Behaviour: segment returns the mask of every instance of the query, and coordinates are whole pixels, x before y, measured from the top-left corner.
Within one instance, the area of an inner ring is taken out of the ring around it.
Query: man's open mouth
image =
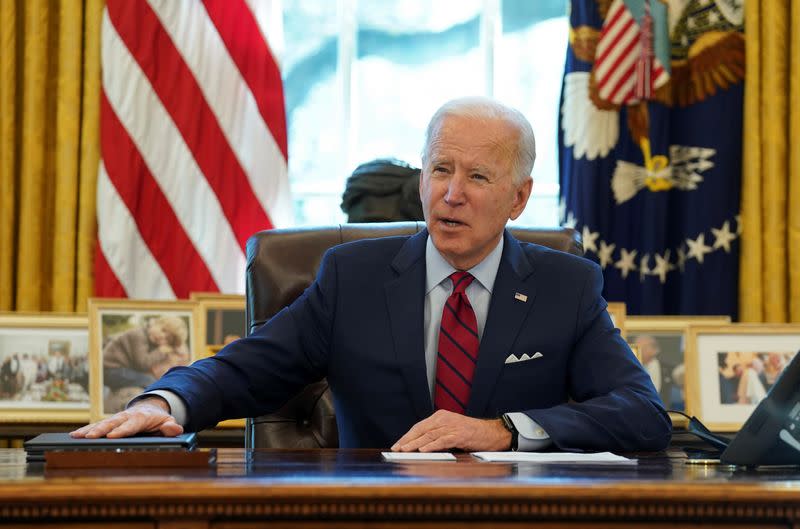
[[[455,227],[460,226],[465,224],[457,220],[448,218],[440,218],[440,221],[444,223],[446,225],[450,227]]]

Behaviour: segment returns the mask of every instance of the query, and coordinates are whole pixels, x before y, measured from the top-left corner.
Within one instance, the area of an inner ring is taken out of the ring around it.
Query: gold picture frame
[[[246,302],[244,295],[236,294],[227,294],[211,292],[191,292],[189,298],[198,302],[200,306],[200,319],[199,334],[203,339],[203,353],[204,357],[212,356],[222,349],[222,344],[215,344],[209,339],[210,317],[211,311],[227,311],[241,308],[242,316],[245,312]],[[216,427],[225,429],[244,428],[246,419],[231,419],[219,422]],[[243,316],[241,334],[242,337],[246,335],[246,321]],[[223,333],[227,323],[222,321]]]
[[[666,408],[678,412],[685,412],[685,352],[689,325],[727,325],[731,321],[729,316],[641,316],[631,315],[626,318],[627,338],[637,357],[653,379],[654,386],[659,393]],[[678,413],[670,413],[674,427],[685,427],[688,422],[686,418]],[[643,352],[647,355],[646,359],[641,358]]]
[[[244,296],[237,298],[204,298],[197,301],[199,309],[198,330],[199,341],[198,358],[212,356],[223,346],[231,341],[246,336],[246,323],[245,314],[246,306]]]
[[[20,424],[61,423],[71,424],[88,422],[90,414],[89,332],[87,316],[83,314],[33,313],[2,313],[0,317],[0,422]]]
[[[200,342],[197,330],[199,307],[195,301],[163,301],[92,298],[88,302],[90,373],[91,421],[97,421],[123,409],[129,400],[139,394],[148,385],[156,380],[171,367],[178,365],[188,365],[198,357],[196,347]],[[154,345],[152,333],[165,342],[161,346]]]
[[[740,324],[733,323],[725,325],[689,325],[686,352],[686,414],[697,416],[711,431],[728,432],[738,431],[774,382],[782,369],[800,348],[800,324]]]
[[[244,300],[228,300],[205,300],[198,302],[201,322],[199,329],[198,335],[202,337],[207,336],[206,327],[206,321],[207,311],[216,309],[225,310],[238,307],[241,302],[241,311],[244,312]],[[241,418],[239,419],[230,419],[219,422],[215,427],[225,429],[244,428],[246,419]],[[211,357],[218,353],[224,346],[224,344],[210,344],[204,341],[202,350],[204,357]]]
[[[607,310],[614,326],[620,330],[621,337],[626,338],[626,304],[623,302],[608,302]]]

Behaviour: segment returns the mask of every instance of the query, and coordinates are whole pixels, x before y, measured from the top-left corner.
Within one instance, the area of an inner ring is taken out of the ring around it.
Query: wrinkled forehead
[[[426,153],[431,157],[440,156],[452,151],[479,156],[497,157],[507,161],[516,155],[520,133],[513,125],[499,118],[480,118],[464,116],[445,116],[432,128]]]

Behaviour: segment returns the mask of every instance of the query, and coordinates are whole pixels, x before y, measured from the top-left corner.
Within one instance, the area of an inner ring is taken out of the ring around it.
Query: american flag
[[[744,19],[722,2],[665,2],[654,0],[570,0],[570,31],[580,30],[583,40],[575,39],[568,47],[559,134],[560,191],[562,223],[580,229],[587,257],[596,260],[603,270],[605,299],[625,302],[628,314],[730,315],[734,320],[737,313],[742,157],[742,132],[745,61]],[[605,96],[595,97],[591,79],[613,74],[624,80],[611,102],[631,102],[618,108],[596,102],[610,102]],[[637,101],[634,72],[637,65],[653,98]],[[669,72],[670,82],[661,89],[653,80],[659,71]],[[601,70],[597,62],[604,57],[607,67],[619,61],[619,71]],[[621,53],[628,48],[639,51]]]
[[[602,28],[595,59],[595,72],[598,94],[602,99],[615,104],[628,104],[647,98],[655,89],[664,85],[669,79],[669,74],[659,60],[653,56],[652,41],[652,23],[649,0],[643,0],[641,4],[644,11],[640,26],[623,0],[613,0]]]
[[[99,296],[162,299],[185,298],[193,291],[244,292],[245,245],[248,237],[257,231],[287,224],[290,217],[285,113],[280,69],[267,41],[265,28],[273,13],[269,2],[261,0],[107,0],[102,29],[101,160],[97,187],[98,243],[95,262],[95,294]]]

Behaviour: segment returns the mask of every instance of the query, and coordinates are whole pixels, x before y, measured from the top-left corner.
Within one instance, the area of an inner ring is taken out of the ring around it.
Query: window
[[[444,102],[458,96],[482,94],[492,96],[522,111],[531,120],[537,139],[537,160],[534,169],[534,192],[527,209],[516,223],[539,226],[558,225],[557,123],[560,91],[567,40],[567,0],[388,0],[297,0],[284,3],[284,37],[282,63],[289,138],[289,174],[293,197],[296,225],[316,225],[342,222],[347,219],[339,206],[347,177],[361,163],[380,157],[395,157],[419,167],[424,131],[431,114]]]

